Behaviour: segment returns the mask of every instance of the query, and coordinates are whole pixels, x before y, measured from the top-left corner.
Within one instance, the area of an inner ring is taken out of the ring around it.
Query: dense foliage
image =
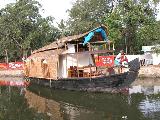
[[[110,14],[106,16],[106,21],[110,31],[110,39],[114,41],[115,41],[117,47],[126,48],[126,52],[127,51],[132,54],[139,53],[140,50],[142,45],[151,45],[155,43],[159,40],[160,40],[160,36],[159,39],[157,35],[158,31],[157,30],[159,26],[156,25],[158,25],[156,19],[155,12],[156,14],[156,8],[153,6],[157,4],[156,3],[151,5],[152,4],[148,1],[150,0],[140,0],[134,1],[130,0],[126,0],[124,1],[120,1],[114,11]]]
[[[19,0],[14,4],[10,4],[6,7],[5,8],[0,10],[0,42],[1,46],[0,48],[2,59],[4,55],[7,51],[10,62],[11,61],[15,60],[19,60],[21,59],[23,55],[25,55],[33,50],[37,49],[54,40],[58,37],[59,37],[59,33],[58,29],[53,26],[52,25],[53,21],[53,17],[41,18],[43,17],[39,14],[39,10],[41,6],[39,3],[33,0]]]
[[[159,2],[159,0],[118,0],[114,1],[106,0],[77,0],[77,1],[73,6],[73,7],[69,12],[70,18],[68,22],[68,23],[70,30],[73,34],[78,33],[84,32],[96,26],[97,25],[104,24],[108,26],[109,30],[109,38],[110,40],[115,42],[116,44],[116,49],[126,49],[127,52],[131,54],[139,53],[142,45],[151,45],[157,43],[157,41],[160,41],[159,32],[160,26],[159,26],[157,21],[156,20],[156,6]]]
[[[74,3],[72,9],[68,10],[69,14],[69,18],[67,21],[61,20],[57,28],[53,26],[53,18],[51,17],[44,18],[40,15],[39,10],[41,9],[41,5],[35,0],[17,0],[17,3],[7,5],[6,7],[0,10],[0,52],[0,61],[4,59],[8,54],[9,61],[20,60],[25,55],[29,55],[32,51],[41,47],[55,40],[60,37],[77,34],[83,33],[96,27],[102,24],[106,25],[109,29],[109,39],[115,43],[116,50],[122,49],[126,50],[130,54],[135,54],[140,53],[142,45],[152,45],[160,43],[160,21],[156,21],[157,5],[160,1],[160,0],[78,0]],[[157,47],[155,51],[160,51]]]
[[[113,0],[77,0],[73,5],[73,6],[69,12],[69,17],[70,17],[68,21],[67,22],[68,27],[69,25],[69,29],[71,33],[72,34],[77,34],[85,32],[92,29],[101,24],[104,23],[104,19],[106,14],[111,12],[112,8],[112,4],[111,4]]]

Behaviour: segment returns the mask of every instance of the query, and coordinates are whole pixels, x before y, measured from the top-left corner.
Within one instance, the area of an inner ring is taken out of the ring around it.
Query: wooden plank
[[[115,50],[115,47],[113,42],[113,48],[111,49]],[[114,51],[113,54],[114,56]]]
[[[105,53],[113,53],[115,51],[113,50],[98,50],[94,51],[86,51],[82,52],[70,53],[62,53],[62,55],[69,54],[67,55],[74,54],[92,54]]]
[[[66,59],[66,74],[68,78],[68,74],[67,65],[67,54],[65,55]],[[67,49],[67,44],[65,42],[65,52]]]
[[[77,63],[77,67],[78,69],[78,54],[76,54]],[[78,78],[79,78],[79,70],[77,69]],[[78,51],[78,42],[77,44],[77,53]]]
[[[89,42],[92,44],[98,44],[109,43],[106,41],[97,41],[93,42]]]

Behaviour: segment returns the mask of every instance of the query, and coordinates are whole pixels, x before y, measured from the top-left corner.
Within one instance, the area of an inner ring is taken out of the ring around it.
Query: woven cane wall
[[[58,55],[58,51],[59,51],[59,54],[62,50],[59,49],[59,50],[51,50],[37,53],[31,55],[28,59],[30,59],[26,62],[25,67],[26,65],[25,69],[25,73],[27,73],[26,77],[27,76],[30,77],[41,78],[52,79],[56,80],[57,78],[57,71]]]

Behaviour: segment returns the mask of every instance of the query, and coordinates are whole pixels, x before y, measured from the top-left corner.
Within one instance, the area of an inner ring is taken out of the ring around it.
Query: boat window
[[[92,44],[91,47],[92,45],[92,50],[106,50],[107,49],[107,45],[105,44]]]
[[[77,45],[75,45],[75,48],[76,52],[79,52],[89,51],[89,49],[87,45],[83,46],[83,44],[78,44],[78,51],[77,50]]]

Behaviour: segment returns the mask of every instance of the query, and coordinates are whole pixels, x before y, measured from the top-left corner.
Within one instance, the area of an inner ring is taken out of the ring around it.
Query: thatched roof
[[[46,51],[49,50],[56,49],[56,48],[64,46],[65,43],[68,42],[74,41],[78,41],[82,40],[82,38],[86,36],[86,35],[92,31],[93,31],[101,27],[106,31],[106,34],[109,34],[107,33],[108,31],[108,30],[106,26],[102,25],[103,26],[100,26],[92,30],[82,34],[76,35],[65,37],[62,38],[56,41],[55,41],[52,43],[41,48],[37,50],[33,51],[33,54],[40,52]]]

